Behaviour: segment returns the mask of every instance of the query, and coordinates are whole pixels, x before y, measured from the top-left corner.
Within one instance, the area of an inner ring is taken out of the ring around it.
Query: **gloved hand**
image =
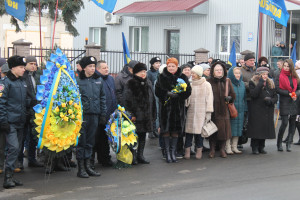
[[[171,92],[168,91],[167,96],[171,98],[177,98],[180,96],[178,94]]]
[[[106,118],[105,116],[104,116],[100,116],[99,119],[99,125],[106,125],[106,121],[107,123]]]
[[[131,121],[134,122],[136,121],[136,117],[132,116]]]
[[[264,84],[265,80],[261,77],[259,80],[260,85],[261,84]]]
[[[205,116],[205,122],[207,122],[211,120],[211,113],[209,112],[207,112]]]
[[[273,103],[271,97],[266,97],[265,96],[264,101],[267,106],[269,106],[273,105]]]
[[[10,131],[10,125],[7,123],[2,123],[4,124],[0,124],[0,128],[1,132],[8,134]]]
[[[225,98],[225,102],[228,104],[229,103],[233,103],[233,98],[230,96],[226,96]]]

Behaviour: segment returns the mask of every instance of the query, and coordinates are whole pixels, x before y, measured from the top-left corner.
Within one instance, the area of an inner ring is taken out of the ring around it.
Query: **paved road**
[[[176,164],[167,164],[161,157],[160,151],[157,147],[157,140],[147,140],[146,157],[151,161],[151,165],[139,165],[129,169],[118,170],[96,166],[102,173],[101,177],[92,177],[88,179],[81,179],[76,177],[76,168],[69,172],[57,172],[49,176],[45,176],[43,169],[35,169],[25,168],[24,172],[15,176],[19,178],[24,182],[24,186],[14,189],[6,190],[0,189],[0,199],[11,200],[27,199],[36,200],[60,199],[73,200],[94,200],[98,199],[105,200],[126,199],[134,200],[138,199],[173,200],[191,199],[228,200],[234,200],[238,199],[249,200],[283,200],[291,200],[300,198],[300,146],[292,145],[292,152],[277,152],[275,142],[275,140],[268,140],[266,148],[269,154],[263,155],[252,155],[249,143],[245,145],[243,154],[230,156],[226,159],[218,157],[211,159],[207,158],[208,153],[205,153],[202,160],[181,160]],[[298,134],[294,140],[298,140]],[[0,175],[0,179],[3,179],[3,175]]]

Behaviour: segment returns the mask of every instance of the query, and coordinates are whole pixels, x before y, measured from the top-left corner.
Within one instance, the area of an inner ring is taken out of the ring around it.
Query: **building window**
[[[90,29],[90,37],[88,38],[91,38],[91,42],[96,43],[94,44],[100,45],[102,46],[102,50],[106,50],[106,36],[107,28],[95,27],[91,28]]]
[[[130,31],[131,51],[136,52],[148,52],[149,33],[149,27],[132,27],[131,26]]]
[[[230,24],[228,25],[217,25],[218,35],[218,42],[217,46],[219,54],[220,53],[228,53],[229,55],[232,45],[233,41],[235,41],[236,53],[240,53],[240,39],[241,25],[239,24]]]

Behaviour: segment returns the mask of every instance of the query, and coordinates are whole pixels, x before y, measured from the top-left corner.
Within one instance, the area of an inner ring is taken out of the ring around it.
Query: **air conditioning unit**
[[[113,15],[112,13],[106,12],[105,11],[104,19],[104,23],[107,25],[116,25],[121,24],[122,20],[123,19],[119,16]]]

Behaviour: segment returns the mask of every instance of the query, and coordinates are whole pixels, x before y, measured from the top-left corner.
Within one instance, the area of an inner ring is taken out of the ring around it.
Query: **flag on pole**
[[[293,61],[295,67],[296,59],[296,47],[297,41],[295,41],[293,47],[291,55],[291,58]]]
[[[123,46],[124,61],[124,64],[129,64],[129,63],[131,60],[130,54],[127,44],[125,37],[123,32],[122,31]]]
[[[268,15],[274,19],[277,23],[281,24],[286,27],[287,26],[287,22],[289,18],[289,14],[286,8],[284,0],[259,0],[259,12]]]
[[[232,66],[236,66],[236,54],[235,41],[233,41],[233,42],[229,58],[228,63],[229,64]]]
[[[24,22],[25,18],[26,12],[25,0],[5,0],[5,7],[7,14],[11,15],[16,18]]]
[[[112,13],[115,7],[117,0],[92,0],[96,5],[105,10],[108,12]]]

